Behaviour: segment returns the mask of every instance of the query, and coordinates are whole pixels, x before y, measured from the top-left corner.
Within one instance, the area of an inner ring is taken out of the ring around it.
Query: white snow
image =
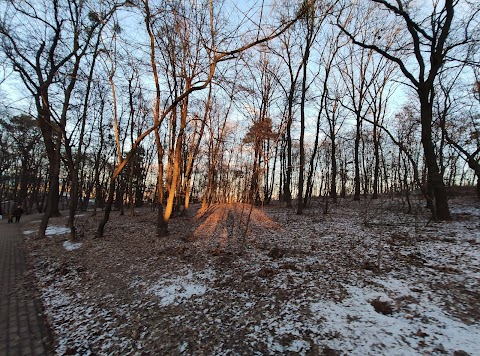
[[[46,230],[46,236],[49,237],[57,235],[67,234],[70,233],[70,228],[66,227],[56,226],[48,226]]]
[[[46,230],[45,235],[48,237],[52,237],[57,235],[61,235],[70,233],[70,228],[66,227],[58,226],[48,226]],[[26,230],[22,233],[27,235],[30,234],[35,233],[39,230]]]
[[[331,348],[344,351],[351,355],[368,355],[385,354],[394,355],[417,354],[420,347],[426,355],[444,350],[450,354],[461,349],[472,355],[478,354],[479,346],[480,324],[469,325],[454,319],[437,306],[428,302],[426,298],[412,291],[405,283],[391,279],[386,282],[378,281],[384,285],[393,288],[387,292],[398,297],[409,296],[420,300],[424,299],[423,303],[408,305],[408,310],[397,311],[390,315],[384,315],[375,311],[374,307],[370,303],[374,298],[395,303],[384,291],[368,287],[361,288],[350,286],[344,286],[349,293],[349,297],[338,303],[332,301],[322,300],[310,304],[310,309],[319,323],[322,334],[330,336],[322,340]]]
[[[82,243],[80,242],[75,243],[67,240],[65,242],[64,240],[63,247],[68,251],[72,251],[78,249],[82,246]]]
[[[118,350],[119,354],[126,354],[136,348],[140,348],[139,343],[118,335],[121,329],[129,326],[116,323],[117,317],[130,317],[122,311],[131,306],[119,305],[114,309],[105,309],[96,304],[92,304],[83,299],[83,293],[67,288],[68,292],[63,289],[67,285],[81,282],[75,271],[69,271],[60,278],[50,279],[42,275],[37,270],[37,276],[42,286],[41,296],[46,313],[52,317],[51,325],[55,334],[55,354],[60,355],[70,354],[77,355],[111,354],[112,349]]]
[[[146,292],[154,295],[160,298],[160,305],[162,306],[177,305],[195,296],[201,296],[205,294],[207,290],[207,280],[211,278],[215,273],[211,270],[207,270],[200,272],[194,272],[190,270],[184,275],[180,275],[164,279],[163,278],[146,288]]]
[[[150,249],[159,244],[157,252],[148,257],[121,245],[124,235],[115,240],[100,240],[82,247],[101,257],[108,251],[121,256],[114,260],[114,273],[99,280],[121,282],[131,300],[118,299],[117,291],[125,291],[113,284],[101,298],[91,295],[82,280],[96,280],[103,275],[94,269],[78,273],[65,262],[47,258],[41,259],[36,272],[41,284],[42,297],[57,339],[56,354],[140,354],[153,346],[146,343],[156,336],[169,351],[185,354],[205,353],[222,355],[239,353],[260,354],[321,354],[331,349],[343,355],[411,355],[452,354],[462,350],[473,356],[480,355],[480,323],[476,312],[469,314],[478,304],[480,285],[480,209],[470,206],[452,207],[452,213],[466,215],[451,222],[434,224],[425,219],[412,226],[413,215],[402,214],[400,223],[396,216],[402,209],[393,210],[385,203],[371,213],[370,226],[364,226],[364,208],[339,206],[328,215],[308,210],[309,216],[302,216],[280,209],[271,211],[278,221],[287,221],[280,230],[256,230],[255,241],[240,255],[223,262],[218,256],[207,253],[208,261],[184,259],[186,255],[165,253],[160,242],[134,237]],[[393,312],[386,315],[376,311],[372,303],[373,299],[389,303]],[[198,238],[187,245],[200,256],[207,243]],[[267,253],[276,245],[288,251],[282,258],[271,258]],[[64,241],[63,248],[68,251],[79,248],[83,244]],[[69,233],[68,228],[52,227],[48,234]],[[181,337],[164,330],[181,330]],[[379,261],[382,267],[378,270],[372,269]],[[142,325],[142,329],[132,329],[132,325]],[[150,323],[150,318],[158,316],[158,320]],[[196,349],[197,343],[206,349]]]

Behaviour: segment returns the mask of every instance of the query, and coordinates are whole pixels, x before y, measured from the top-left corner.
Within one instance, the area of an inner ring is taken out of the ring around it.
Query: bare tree
[[[428,183],[431,187],[435,198],[435,208],[432,212],[434,217],[444,221],[450,219],[450,212],[445,187],[438,164],[432,139],[433,102],[435,95],[435,80],[439,72],[451,58],[457,48],[468,45],[472,40],[470,26],[478,11],[462,11],[463,15],[455,15],[455,10],[460,2],[456,0],[447,0],[441,3],[434,1],[429,7],[430,13],[426,18],[419,13],[425,14],[425,7],[418,11],[406,1],[370,0],[379,5],[379,10],[385,9],[399,19],[405,31],[401,32],[402,39],[398,38],[397,46],[382,45],[382,28],[370,29],[374,32],[368,38],[359,36],[342,25],[338,25],[352,40],[355,44],[363,48],[373,50],[397,64],[401,71],[416,91],[420,105],[422,134],[422,142],[428,173]],[[410,69],[405,60],[396,53],[404,53],[407,48],[415,60],[416,69]],[[461,21],[464,28],[461,35],[457,35],[455,25],[460,26],[460,22],[454,23],[458,16],[468,16]]]
[[[277,80],[283,91],[285,103],[283,110],[284,121],[282,125],[284,128],[282,131],[282,164],[283,168],[281,173],[282,175],[281,195],[287,207],[292,207],[292,177],[295,167],[293,156],[294,154],[292,134],[296,107],[299,100],[299,92],[298,88],[304,63],[302,60],[302,44],[304,35],[300,26],[293,26],[291,30],[284,33],[279,39],[280,43],[278,48],[270,46],[272,53],[279,57],[285,68],[285,72],[281,71],[277,74]],[[279,10],[288,14],[283,16],[291,16],[297,10],[292,1],[286,1]],[[305,7],[308,8],[307,2]]]
[[[300,136],[299,144],[300,148],[299,159],[299,169],[297,209],[297,214],[302,214],[305,203],[304,201],[305,177],[305,165],[306,161],[305,154],[305,132],[306,110],[307,92],[310,85],[308,81],[308,64],[315,40],[324,22],[335,6],[337,2],[305,1],[301,9],[301,24],[304,25],[304,42],[302,50],[302,77],[300,99]],[[317,120],[316,139],[315,146],[318,145],[319,125],[321,113],[319,113]],[[315,159],[316,147],[314,148],[313,159]],[[307,183],[313,184],[307,180]]]
[[[180,105],[187,105],[185,101],[192,93],[203,90],[209,86],[213,79],[220,63],[233,59],[243,52],[257,45],[267,42],[276,38],[285,32],[297,21],[297,17],[289,20],[284,20],[280,25],[269,30],[265,36],[257,38],[247,43],[230,50],[219,50],[216,46],[217,41],[213,41],[213,45],[204,42],[203,49],[205,55],[206,63],[199,72],[195,72],[195,77],[187,75],[190,73],[184,73],[186,77],[186,85],[181,93],[170,92],[175,95],[169,98],[168,103],[159,115],[158,119],[154,124],[139,135],[133,144],[131,151],[129,151],[115,169],[110,179],[110,187],[114,186],[116,179],[130,160],[132,159],[139,144],[151,133],[158,129],[165,118],[174,113]],[[171,182],[172,189],[177,186],[180,166],[181,149],[186,120],[186,115],[181,122],[177,138],[177,143],[174,148],[175,152],[173,175]],[[159,232],[160,236],[167,233],[168,221],[171,215],[171,210],[173,206],[173,197],[170,197],[163,215],[163,224]],[[98,226],[96,236],[102,238],[105,226],[108,221],[107,209],[105,217]],[[211,1],[209,6],[214,7]],[[191,26],[190,29],[195,29],[195,26]],[[214,11],[210,11],[211,17]]]
[[[114,10],[115,6],[106,12],[91,10],[96,7],[81,1],[45,1],[38,2],[10,2],[1,20],[0,31],[2,50],[19,76],[22,82],[33,97],[37,113],[36,119],[41,130],[49,162],[49,185],[46,210],[39,228],[38,237],[44,237],[50,216],[59,215],[59,177],[61,165],[61,151],[62,139],[66,139],[68,110],[73,91],[76,85],[81,64],[97,31]],[[63,89],[63,99],[56,96],[52,99],[52,95],[59,87]]]
[[[15,203],[22,205],[26,212],[30,212],[31,206],[27,200],[30,189],[30,182],[35,179],[36,172],[35,165],[35,156],[36,146],[40,144],[41,134],[35,120],[31,117],[27,115],[22,115],[0,120],[0,126],[4,132],[8,133],[9,138],[13,141],[13,147],[5,142],[5,147],[10,146],[11,151],[17,153],[13,156],[20,161],[19,181],[17,185],[13,185],[16,189],[18,186],[18,192],[15,192]]]
[[[480,118],[479,110],[480,98],[480,86],[477,78],[472,89],[466,99],[470,99],[469,102],[456,101],[451,98],[452,90],[451,85],[446,87],[442,84],[443,97],[444,95],[442,109],[437,109],[443,137],[448,145],[452,146],[461,157],[473,171],[477,178],[476,193],[480,198]],[[454,106],[462,108],[452,113]],[[459,123],[458,127],[455,123]]]

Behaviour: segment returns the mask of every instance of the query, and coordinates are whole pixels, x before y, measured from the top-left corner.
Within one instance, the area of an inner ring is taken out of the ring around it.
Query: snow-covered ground
[[[301,216],[279,205],[253,210],[246,232],[249,208],[241,204],[215,207],[201,215],[172,219],[168,238],[156,238],[154,224],[155,212],[139,210],[137,217],[112,218],[104,239],[93,239],[97,219],[86,216],[82,226],[86,234],[82,243],[67,242],[68,232],[43,241],[29,240],[31,255],[46,312],[56,339],[56,353],[61,354],[120,354],[124,355],[159,354],[226,354],[377,355],[480,355],[480,201],[465,196],[451,201],[454,221],[443,223],[428,222],[428,213],[419,204],[409,216],[400,200],[363,201],[359,203],[346,200],[331,206],[329,214],[323,215],[323,202],[317,202]]]
[[[64,226],[60,226],[50,225],[52,226],[48,226],[45,232],[46,237],[52,237],[58,235],[62,235],[67,234],[70,232],[70,228]],[[35,234],[38,230],[25,230],[23,233],[26,235]]]

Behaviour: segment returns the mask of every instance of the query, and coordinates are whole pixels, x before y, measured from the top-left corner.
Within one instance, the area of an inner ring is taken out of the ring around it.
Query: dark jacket
[[[13,212],[12,214],[14,217],[21,216],[23,213],[24,212],[22,208],[21,207],[17,207]]]

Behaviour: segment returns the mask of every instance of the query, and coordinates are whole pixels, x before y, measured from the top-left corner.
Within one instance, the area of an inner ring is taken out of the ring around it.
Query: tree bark
[[[356,123],[356,132],[355,136],[354,155],[354,168],[355,172],[354,181],[354,200],[360,200],[360,192],[361,188],[360,181],[360,159],[359,150],[360,144],[361,122],[361,118],[357,114]]]
[[[420,103],[422,135],[422,144],[424,151],[427,170],[427,185],[432,189],[435,202],[435,206],[431,206],[433,218],[441,220],[450,220],[451,216],[449,210],[447,193],[445,187],[437,162],[434,147],[432,140],[432,127],[433,105],[429,98],[429,91],[424,91],[419,88],[418,93],[420,99]]]

